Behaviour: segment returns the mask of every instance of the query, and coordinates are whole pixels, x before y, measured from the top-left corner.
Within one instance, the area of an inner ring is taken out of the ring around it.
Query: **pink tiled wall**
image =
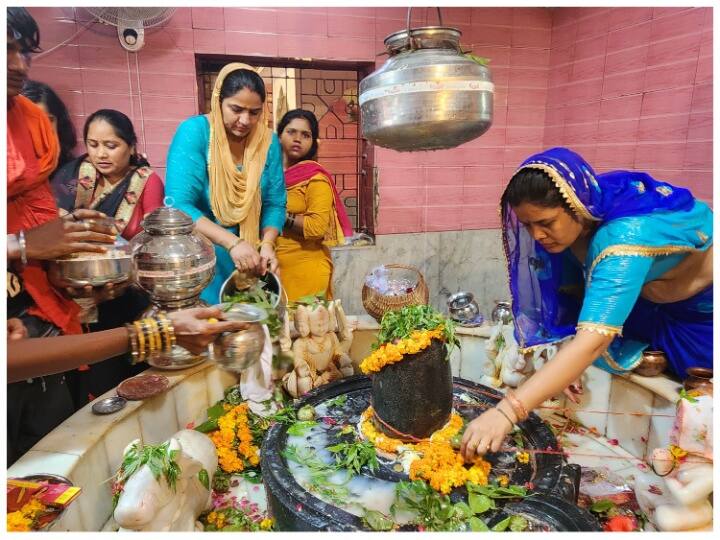
[[[620,168],[643,170],[658,178],[691,188],[695,195],[711,202],[712,196],[712,8],[576,8],[556,9],[553,18],[549,86],[544,144],[573,146],[600,172]]]
[[[594,165],[629,167],[644,163],[662,178],[690,184],[699,196],[711,196],[711,31],[710,8],[674,11],[670,9],[476,8],[443,8],[444,22],[463,31],[463,45],[489,59],[496,87],[494,125],[483,137],[450,151],[406,154],[377,148],[374,155],[380,181],[380,207],[376,232],[382,234],[498,227],[497,203],[504,183],[521,159],[549,144],[567,142],[584,152]],[[67,104],[80,130],[85,116],[100,108],[115,108],[128,114],[136,125],[141,147],[162,176],[168,147],[178,122],[198,111],[195,53],[362,61],[384,63],[382,38],[404,26],[406,8],[308,8],[180,8],[165,27],[148,33],[145,48],[135,55],[120,48],[114,29],[93,24],[69,42],[35,62],[30,76],[53,86]],[[71,37],[89,23],[81,8],[30,8],[40,25],[42,45],[47,50]],[[413,25],[435,24],[435,14],[430,10],[414,8]],[[663,110],[662,92],[670,91],[674,110]],[[624,70],[609,72],[606,59]],[[630,161],[608,163],[615,156],[626,156]],[[684,114],[688,125],[681,127],[680,116]],[[678,68],[666,71],[664,62]]]

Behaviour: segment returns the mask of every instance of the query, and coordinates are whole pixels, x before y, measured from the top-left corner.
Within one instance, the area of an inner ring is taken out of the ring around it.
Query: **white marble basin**
[[[223,390],[237,382],[235,375],[222,371],[210,362],[181,371],[162,371],[171,381],[167,392],[150,400],[131,402],[120,412],[106,416],[93,415],[90,403],[60,425],[37,444],[8,470],[8,477],[42,473],[60,474],[83,488],[81,496],[68,509],[54,526],[53,531],[100,531],[111,515],[111,492],[107,481],[119,466],[123,449],[132,439],[139,438],[145,443],[158,443],[203,416],[207,408],[223,397]],[[580,404],[566,403],[564,397],[547,404],[557,408],[538,411],[544,416],[566,419],[563,414],[593,431],[600,441],[595,453],[602,454],[602,441],[617,440],[617,445],[605,445],[606,450],[618,455],[616,470],[640,466],[642,461],[654,448],[668,445],[679,385],[665,377],[614,376],[592,367],[587,372]],[[485,354],[485,343],[489,333],[489,327],[459,328],[461,348],[455,350],[451,358],[453,375],[486,385],[492,364]],[[349,321],[356,331],[350,355],[356,365],[368,353],[378,328],[377,322],[367,316],[350,317]],[[601,464],[606,459],[579,456],[578,462],[584,465]],[[628,411],[666,414],[671,416],[637,416],[613,414]],[[112,390],[100,398],[116,394]]]

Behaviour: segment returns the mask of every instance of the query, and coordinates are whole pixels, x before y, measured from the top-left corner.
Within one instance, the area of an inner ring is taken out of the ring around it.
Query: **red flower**
[[[195,426],[194,422],[190,421],[186,426],[186,429],[193,430]]]
[[[613,446],[618,446],[619,444],[619,443],[618,439],[608,439],[608,443]]]
[[[635,530],[635,521],[631,517],[627,516],[613,516],[607,520],[604,526],[604,531],[609,532],[631,532]]]

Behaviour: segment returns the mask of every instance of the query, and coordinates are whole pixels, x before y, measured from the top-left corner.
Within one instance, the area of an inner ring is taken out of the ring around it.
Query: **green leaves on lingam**
[[[430,306],[424,305],[412,305],[396,310],[386,312],[381,321],[380,328],[376,341],[373,345],[373,350],[377,349],[380,345],[408,338],[415,330],[433,330],[442,325],[444,336],[448,351],[454,346],[459,345],[459,341],[455,334],[455,323]]]

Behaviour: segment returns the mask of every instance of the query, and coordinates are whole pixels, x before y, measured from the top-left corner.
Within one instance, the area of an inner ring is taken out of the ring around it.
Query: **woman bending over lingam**
[[[504,246],[508,262],[516,339],[522,353],[559,340],[567,340],[554,357],[513,393],[470,423],[463,437],[462,449],[466,457],[498,450],[506,434],[534,408],[570,385],[569,397],[581,391],[573,384],[591,363],[613,373],[625,373],[637,366],[646,348],[659,349],[666,353],[671,373],[682,378],[688,366],[712,367],[712,321],[713,317],[712,268],[712,212],[704,202],[696,200],[688,190],[670,185],[641,172],[613,171],[598,176],[580,156],[565,148],[554,148],[528,158],[515,173],[502,196],[501,207]]]

